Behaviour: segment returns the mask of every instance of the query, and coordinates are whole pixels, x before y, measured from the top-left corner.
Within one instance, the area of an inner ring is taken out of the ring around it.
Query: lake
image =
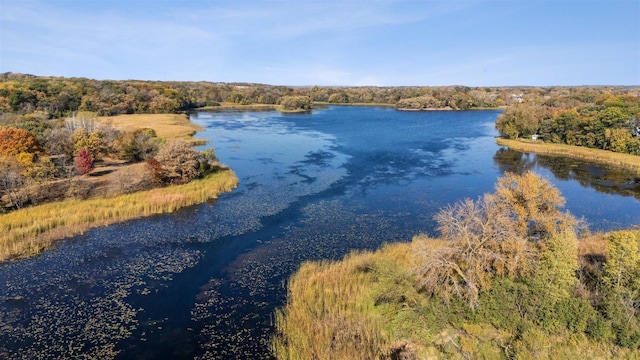
[[[304,260],[339,259],[353,250],[376,249],[388,242],[408,241],[417,233],[435,234],[433,216],[443,206],[492,191],[497,178],[507,171],[534,170],[558,187],[567,200],[567,209],[588,222],[592,230],[610,230],[640,225],[640,180],[626,172],[581,161],[522,154],[496,146],[494,123],[500,111],[469,111],[403,112],[379,107],[329,107],[306,114],[282,114],[278,112],[202,112],[192,115],[192,120],[206,129],[195,136],[209,140],[221,161],[232,168],[241,180],[239,188],[215,201],[172,213],[101,228],[61,242],[57,249],[45,252],[39,257],[0,265],[0,358],[23,359],[69,358],[83,354],[103,359],[148,359],[269,358],[269,343],[274,308],[284,305],[287,279]]]

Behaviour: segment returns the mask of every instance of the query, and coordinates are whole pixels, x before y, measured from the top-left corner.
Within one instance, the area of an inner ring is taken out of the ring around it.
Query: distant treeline
[[[460,110],[506,106],[524,101],[544,102],[550,106],[575,106],[579,104],[592,102],[602,94],[619,95],[639,90],[621,87],[550,87],[546,88],[532,87],[467,87],[461,86],[429,87],[293,87],[243,83],[184,82],[170,82],[127,80],[116,81],[79,78],[48,77],[3,72],[0,76],[0,113],[33,114],[43,118],[62,118],[78,111],[88,111],[102,116],[139,113],[178,113],[206,106],[216,106],[224,102],[244,105],[253,104],[268,104],[279,105],[286,96],[307,96],[311,101],[338,104],[389,104],[405,110],[447,109]]]

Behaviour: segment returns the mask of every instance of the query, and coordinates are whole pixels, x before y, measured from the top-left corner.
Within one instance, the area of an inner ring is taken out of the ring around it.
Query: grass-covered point
[[[442,237],[437,240],[417,235],[411,243],[387,245],[377,252],[354,253],[337,262],[305,263],[289,281],[287,305],[276,313],[276,333],[271,347],[278,359],[427,359],[440,358],[463,359],[517,359],[638,358],[640,354],[640,231],[629,231],[577,236],[578,222],[569,214],[560,210],[564,200],[551,184],[531,172],[522,176],[509,175],[499,180],[495,191],[475,201],[465,200],[443,210],[436,217]]]
[[[113,118],[97,118],[88,113],[59,121],[29,121],[22,116],[5,123],[0,123],[0,261],[36,254],[51,245],[52,241],[81,233],[91,228],[174,210],[182,207],[204,202],[234,188],[238,180],[230,170],[220,165],[213,149],[197,152],[192,146],[196,126],[184,115],[124,115]]]
[[[237,186],[238,180],[232,171],[227,169],[206,176],[183,185],[164,187],[106,198],[100,197],[83,200],[66,200],[26,208],[0,215],[0,262],[11,258],[32,256],[51,246],[56,240],[82,233],[92,228],[163,213],[169,213],[184,207],[205,202],[215,198],[222,193],[230,191]]]

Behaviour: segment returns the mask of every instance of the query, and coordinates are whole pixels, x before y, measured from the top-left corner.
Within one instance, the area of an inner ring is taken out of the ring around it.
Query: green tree
[[[555,304],[562,300],[570,298],[577,283],[576,271],[578,270],[578,261],[577,238],[574,232],[569,230],[559,234],[556,234],[546,241],[544,251],[542,252],[540,261],[537,266],[533,281],[540,297],[544,299],[546,303]]]
[[[619,231],[610,235],[607,244],[607,251],[608,257],[604,267],[604,273],[602,279],[605,286],[605,296],[602,302],[607,317],[612,323],[618,343],[623,346],[635,348],[640,347],[640,321],[639,317],[640,303],[640,266],[639,241],[637,235],[630,231]]]
[[[506,109],[504,113],[499,116],[496,122],[496,128],[504,135],[510,138],[528,137],[533,134],[537,133],[540,129],[541,123],[547,115],[545,108],[537,105],[523,103],[514,105]]]
[[[607,243],[607,250],[608,258],[604,266],[604,270],[603,281],[606,286],[616,291],[623,288],[640,290],[640,264],[639,241],[636,235],[630,231],[620,231],[612,233],[608,238]]]
[[[284,110],[293,111],[297,110],[301,110],[306,111],[311,110],[312,106],[312,99],[307,96],[285,96],[281,99],[280,104]]]

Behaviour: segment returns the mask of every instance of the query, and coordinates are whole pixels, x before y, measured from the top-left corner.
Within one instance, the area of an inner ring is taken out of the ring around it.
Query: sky
[[[163,80],[229,82],[245,82],[295,86],[430,86],[453,85],[476,86],[517,86],[640,85],[640,0],[514,0],[508,1],[486,0],[228,0],[0,0],[0,71],[48,76],[81,77],[104,80]]]

